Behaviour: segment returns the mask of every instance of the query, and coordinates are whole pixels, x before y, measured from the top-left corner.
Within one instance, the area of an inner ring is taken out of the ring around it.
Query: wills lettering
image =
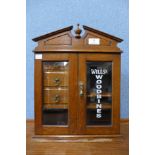
[[[107,69],[91,69],[91,74],[102,74],[100,75],[104,74],[102,75],[107,74]]]

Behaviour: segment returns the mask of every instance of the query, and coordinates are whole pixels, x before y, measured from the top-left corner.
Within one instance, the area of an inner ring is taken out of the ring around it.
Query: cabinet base
[[[120,142],[121,138],[123,141],[123,136],[121,135],[36,135],[32,136],[32,138],[33,141],[42,142],[108,142],[117,141],[118,138]]]

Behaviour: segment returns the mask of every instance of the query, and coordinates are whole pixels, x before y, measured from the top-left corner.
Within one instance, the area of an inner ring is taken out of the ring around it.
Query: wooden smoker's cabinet
[[[63,29],[43,35],[32,40],[38,42],[38,46],[34,49],[35,57],[35,134],[38,135],[112,135],[120,133],[120,63],[121,51],[116,45],[123,40],[116,37],[89,27],[83,25],[84,33],[81,37],[81,30],[78,24],[74,36],[72,30],[74,26],[67,27]]]

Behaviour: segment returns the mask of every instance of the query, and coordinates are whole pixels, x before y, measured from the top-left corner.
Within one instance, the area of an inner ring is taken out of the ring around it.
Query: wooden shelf
[[[103,103],[102,105],[102,109],[112,109],[112,105],[109,103]],[[87,108],[90,109],[96,109],[96,103],[92,103],[88,105]]]
[[[110,92],[105,92],[107,93],[102,93],[101,96],[104,97],[112,97],[112,93]],[[93,92],[94,93],[90,93],[89,95],[86,96],[89,97],[95,97],[97,94]]]
[[[45,74],[68,74],[68,71],[44,71]]]
[[[68,105],[66,104],[45,104],[43,107],[43,109],[47,110],[50,109],[68,109]],[[111,109],[112,107],[112,105],[108,103],[104,103],[106,104],[102,104],[102,109]],[[90,109],[96,109],[96,103],[92,103],[88,105],[87,108]]]
[[[44,110],[55,109],[68,109],[68,105],[66,104],[44,104],[43,108]]]
[[[55,90],[53,91],[58,90],[56,91],[66,90],[67,91],[68,90],[68,86],[56,87],[58,86],[45,86],[44,85],[43,90]]]

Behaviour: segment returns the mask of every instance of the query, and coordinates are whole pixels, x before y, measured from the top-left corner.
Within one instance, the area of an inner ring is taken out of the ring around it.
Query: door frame
[[[34,69],[35,79],[34,87],[35,91],[34,97],[35,95],[35,134],[38,135],[63,135],[76,134],[77,124],[75,120],[77,120],[77,102],[76,98],[78,98],[77,93],[78,88],[77,81],[78,81],[77,77],[77,69],[75,68],[78,68],[77,63],[77,55],[75,54],[65,53],[67,54],[58,54],[60,53],[54,54],[52,53],[48,54],[44,53],[46,54],[42,54],[42,59],[35,59],[35,65]],[[43,79],[42,81],[43,75],[43,71],[42,69],[44,60],[45,61],[68,61],[69,63],[69,94],[68,113],[68,125],[63,126],[61,125],[43,125],[42,122],[42,114],[43,94]]]
[[[99,135],[106,134],[120,134],[120,55],[118,54],[85,54],[81,53],[78,58],[79,62],[79,80],[77,81],[82,81],[84,84],[84,94],[81,98],[79,95],[78,104],[79,102],[78,109],[78,126],[79,130],[78,134],[90,135],[99,134]],[[108,126],[109,125],[97,126],[87,126],[86,123],[86,82],[87,84],[86,77],[86,62],[89,61],[111,61],[112,63],[112,125]]]

